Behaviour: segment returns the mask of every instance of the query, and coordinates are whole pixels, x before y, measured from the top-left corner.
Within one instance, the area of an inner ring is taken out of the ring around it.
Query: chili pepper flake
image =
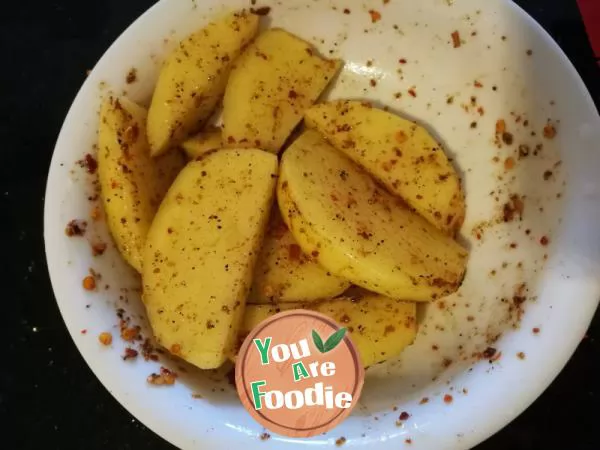
[[[505,132],[506,130],[506,124],[505,120],[501,119],[498,119],[496,123],[496,134],[501,134]]]
[[[70,221],[67,225],[65,229],[65,234],[70,237],[76,236],[79,237],[84,235],[86,231],[87,226],[87,222],[74,219]]]
[[[138,351],[129,347],[127,347],[126,349],[125,347],[125,352],[122,358],[125,361],[132,359],[135,359],[138,355]]]
[[[413,87],[408,90],[409,95],[410,95],[415,98],[417,97],[416,89],[417,88]]]
[[[483,84],[480,81],[476,80],[474,82],[474,87],[479,88],[483,88]]]
[[[461,46],[461,42],[460,33],[457,31],[455,31],[451,34],[453,46],[454,48],[458,48]]]
[[[126,77],[126,82],[127,84],[131,84],[137,81],[137,69],[135,68],[131,68]]]
[[[540,328],[536,327],[535,326],[532,330],[533,334],[539,334],[540,332]]]
[[[378,11],[374,10],[369,10],[368,12],[371,18],[372,23],[375,23],[381,20],[381,15]]]
[[[260,435],[260,439],[263,441],[265,441],[269,439],[270,439],[271,435],[268,433],[265,432]]]
[[[98,339],[101,344],[105,346],[107,346],[111,345],[112,341],[112,334],[108,332],[102,332],[98,337]]]
[[[429,402],[429,398],[427,397],[425,397],[421,399],[419,403],[421,405],[427,404]]]
[[[339,437],[335,442],[336,446],[341,446],[345,444],[346,442],[346,438],[344,437]]]
[[[269,14],[271,10],[271,8],[267,6],[254,9],[256,8],[251,8],[250,11],[253,14],[260,16],[265,16]]]
[[[95,256],[101,256],[105,251],[107,247],[107,243],[97,243],[92,245],[92,255]]]
[[[514,158],[510,157],[507,157],[504,163],[504,167],[506,171],[511,170],[513,169],[515,165],[515,161]]]
[[[446,394],[443,399],[444,403],[449,404],[451,404],[453,402],[453,398],[452,395]]]
[[[177,374],[164,367],[160,367],[160,374],[153,373],[147,377],[147,383],[155,385],[172,385],[176,382]]]
[[[552,139],[556,136],[557,132],[555,126],[549,123],[544,127],[543,132],[544,137],[548,139]]]
[[[540,240],[540,244],[543,246],[547,246],[549,244],[549,240],[547,236],[542,236],[542,238]]]
[[[517,356],[520,360],[524,360],[526,357],[525,353],[523,352],[519,352],[518,351]]]
[[[410,414],[408,412],[404,411],[399,416],[399,420],[404,421],[408,420],[410,418]]]
[[[83,279],[82,284],[83,288],[88,291],[92,291],[96,289],[96,282],[94,277],[90,275],[88,275]]]

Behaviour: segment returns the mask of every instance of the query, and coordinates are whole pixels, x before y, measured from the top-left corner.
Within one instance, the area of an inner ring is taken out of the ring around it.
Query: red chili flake
[[[126,349],[125,347],[125,352],[122,358],[125,361],[131,359],[135,359],[138,355],[138,351],[134,349],[127,347]]]
[[[368,12],[371,18],[372,23],[375,23],[381,20],[381,15],[378,11],[374,10],[369,10]]]
[[[250,12],[253,14],[260,16],[265,16],[269,14],[271,10],[271,8],[267,6],[254,9],[256,8],[250,8]]]
[[[107,247],[107,244],[105,243],[97,243],[92,245],[92,252],[93,256],[101,256],[105,251]]]
[[[514,138],[512,134],[508,132],[504,132],[503,134],[502,132],[502,141],[507,145],[512,145],[514,140]]]
[[[289,259],[293,261],[296,261],[300,259],[301,253],[301,249],[299,245],[295,244],[291,244],[289,247]]]
[[[552,139],[556,136],[557,132],[555,126],[549,123],[544,127],[543,132],[544,137],[548,139]]]
[[[351,13],[350,9],[346,8],[343,10],[343,13],[347,15]]]
[[[98,337],[99,342],[103,345],[107,346],[111,344],[112,342],[112,334],[107,332],[102,332]]]
[[[373,87],[376,87],[377,85],[377,81],[375,79],[371,79],[370,81],[370,85]]]
[[[498,119],[496,123],[496,134],[501,134],[505,132],[506,130],[506,124],[505,120],[501,119]]]
[[[540,330],[540,328],[536,327],[532,329],[532,332],[535,334],[539,334]]]
[[[88,173],[91,174],[95,174],[97,170],[98,165],[96,160],[90,153],[86,154],[83,160],[77,162],[81,166],[79,167],[85,168]]]
[[[336,446],[341,446],[345,444],[346,442],[346,438],[344,437],[339,437],[335,442]]]
[[[315,251],[317,250],[311,252],[311,256],[314,258],[318,258],[319,256],[319,251]]]
[[[527,357],[526,356],[524,352],[519,352],[518,354],[517,352],[517,357],[522,360],[523,360]]]
[[[432,346],[432,350],[435,351],[439,350],[439,346],[434,344]]]
[[[87,334],[87,329],[83,329],[79,332],[83,335]]]
[[[479,106],[481,107],[478,107],[477,111],[481,117],[482,116],[483,116],[485,112],[483,107]]]
[[[429,398],[427,397],[425,397],[421,399],[419,403],[420,405],[427,404],[429,402]]]
[[[260,435],[260,439],[263,441],[270,439],[271,435],[268,433],[265,432]]]
[[[412,440],[411,438],[407,438],[406,440],[405,438],[405,443],[410,445],[411,443],[412,445]]]
[[[132,327],[128,327],[124,325],[126,324],[122,322],[121,326],[120,335],[123,340],[129,342],[131,342],[139,338],[141,328],[138,326]]]
[[[407,62],[408,61],[404,58],[401,58],[399,61],[400,64],[406,64]]]
[[[507,157],[504,163],[504,167],[506,171],[511,170],[513,169],[515,165],[515,161],[514,158],[510,157]]]
[[[133,68],[131,68],[126,77],[126,82],[127,84],[131,84],[137,81],[137,69]]]
[[[476,80],[474,82],[474,86],[477,88],[482,88],[483,86],[483,85],[480,81]]]
[[[543,175],[543,179],[546,181],[550,180],[552,178],[553,174],[553,172],[549,170],[546,170]]]
[[[549,240],[548,237],[544,236],[540,239],[540,244],[543,246],[547,246],[549,244]]]
[[[91,291],[96,289],[96,282],[94,277],[92,276],[87,276],[83,279],[82,284],[83,288],[88,291]]]
[[[449,404],[451,404],[453,401],[453,397],[451,395],[447,394],[445,394],[443,399],[444,403]]]
[[[87,222],[83,221],[75,220],[75,219],[70,221],[67,225],[65,229],[65,234],[70,237],[77,236],[84,236],[87,226]]]
[[[410,414],[407,412],[405,411],[401,413],[399,417],[399,420],[404,421],[408,420],[410,418]]]
[[[410,88],[408,91],[409,95],[411,95],[413,97],[417,97],[417,94],[415,88]]]
[[[454,31],[451,35],[454,49],[455,48],[459,48],[461,45],[461,40],[460,35],[458,31]]]
[[[288,94],[288,98],[292,99],[296,99],[298,96],[298,95],[295,90],[290,90]]]
[[[497,351],[496,349],[492,347],[487,347],[482,354],[482,357],[485,359],[489,359],[493,358]]]

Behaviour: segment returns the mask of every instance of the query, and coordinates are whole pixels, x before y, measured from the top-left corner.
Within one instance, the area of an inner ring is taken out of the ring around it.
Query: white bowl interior
[[[204,373],[164,356],[161,362],[144,361],[124,362],[116,312],[119,308],[150,337],[139,295],[139,278],[120,258],[112,244],[102,257],[91,256],[90,242],[110,242],[104,222],[89,220],[91,210],[97,205],[94,179],[75,163],[87,153],[93,154],[97,131],[97,116],[101,98],[111,92],[122,94],[147,105],[164,54],[189,32],[198,28],[223,9],[249,6],[245,0],[162,1],[135,22],[112,46],[86,80],[65,121],[53,158],[46,197],[45,240],[52,283],[63,317],[81,353],[108,390],[143,423],[179,447],[210,447],[241,444],[248,448],[312,442],[332,445],[342,435],[350,446],[379,444],[381,448],[400,448],[411,438],[410,448],[466,448],[486,438],[521,412],[550,382],[566,362],[587,328],[600,294],[598,220],[599,121],[595,108],[576,72],[549,36],[510,1],[443,0],[350,2],[293,0],[268,3],[273,8],[266,21],[311,41],[325,55],[344,58],[344,71],[327,94],[329,98],[365,98],[427,125],[445,145],[462,174],[467,195],[467,215],[461,238],[472,248],[466,282],[457,294],[422,308],[418,340],[397,361],[371,368],[359,406],[347,421],[328,434],[305,441],[275,436],[263,443],[257,436],[262,432],[245,411],[221,371]],[[179,383],[169,389],[147,386],[145,378],[162,364],[180,373]],[[514,194],[524,199],[524,219],[503,223],[503,207]],[[86,238],[66,238],[64,228],[71,219],[88,220]],[[515,142],[498,148],[494,141],[496,121],[503,118]],[[101,275],[98,292],[86,293],[80,284],[91,268]],[[100,346],[96,338],[101,331],[112,331],[115,338],[111,349]],[[481,359],[481,352],[491,346],[503,354],[494,363]],[[552,141],[542,135],[548,119],[557,126],[558,134]],[[139,81],[130,85],[124,81],[129,70],[136,67]],[[451,32],[459,30],[464,44],[453,49]],[[396,425],[399,411],[408,411],[412,417],[402,426]],[[529,147],[529,156],[519,159],[519,144]],[[381,12],[381,20],[373,24],[369,10]],[[521,308],[515,306],[514,296],[527,297]],[[504,168],[507,157],[517,162],[511,170]],[[549,246],[541,245],[542,236],[549,238]],[[444,395],[452,395],[452,404],[444,402]]]

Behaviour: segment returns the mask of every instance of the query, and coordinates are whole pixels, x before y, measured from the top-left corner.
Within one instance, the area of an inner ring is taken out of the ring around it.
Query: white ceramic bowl
[[[74,163],[95,150],[98,107],[103,94],[125,91],[134,100],[147,104],[163,55],[180,39],[223,9],[249,6],[247,0],[162,0],[140,18],[108,50],[87,79],[69,111],[56,146],[49,174],[45,210],[45,241],[49,270],[59,307],[77,347],[101,382],[135,417],[170,442],[182,448],[275,448],[305,445],[335,446],[335,440],[344,435],[347,446],[425,449],[468,448],[485,439],[512,420],[544,390],[568,360],[588,327],[600,294],[599,168],[600,120],[588,93],[571,64],[550,37],[525,13],[509,1],[446,0],[338,1],[289,0],[273,2],[269,21],[313,42],[324,54],[342,57],[347,63],[329,96],[369,98],[431,126],[447,147],[464,176],[468,209],[463,235],[472,251],[467,278],[459,293],[422,311],[420,336],[399,360],[370,370],[359,407],[347,421],[328,434],[311,439],[294,440],[276,436],[262,442],[258,436],[263,432],[239,404],[234,390],[216,374],[201,373],[167,359],[162,361],[182,375],[175,387],[157,388],[147,385],[146,378],[161,362],[121,361],[124,344],[118,337],[117,307],[150,335],[138,297],[139,279],[122,261],[111,245],[103,256],[92,258],[89,241],[109,241],[104,223],[89,221],[94,179]],[[522,221],[483,225],[498,218],[511,194],[524,196],[525,209]],[[494,142],[495,123],[503,117],[515,143],[498,149]],[[70,219],[88,219],[86,238],[67,238],[63,230]],[[102,276],[97,293],[84,292],[80,282],[91,267]],[[477,359],[477,354],[491,346],[503,355],[495,363]],[[111,330],[116,338],[109,349],[98,344],[97,334]],[[553,140],[544,138],[542,129],[549,118],[559,131]],[[515,295],[527,296],[522,319],[512,299]],[[128,86],[124,80],[130,68],[137,68],[138,82]],[[459,30],[463,44],[453,49],[451,33]],[[400,411],[412,414],[402,427],[395,424]],[[529,157],[519,159],[518,145],[529,145]],[[503,162],[512,156],[516,166],[506,172]],[[381,12],[381,20],[373,23],[369,10]],[[549,246],[539,244],[544,235],[549,239]]]

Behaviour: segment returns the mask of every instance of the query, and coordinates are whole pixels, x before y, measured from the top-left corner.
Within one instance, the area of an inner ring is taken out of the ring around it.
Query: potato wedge
[[[240,342],[258,325],[267,318],[281,311],[293,309],[306,309],[319,312],[331,318],[341,325],[346,327],[360,355],[362,363],[366,367],[389,360],[400,355],[404,349],[414,341],[417,332],[416,303],[397,300],[375,294],[369,293],[359,298],[348,298],[342,297],[313,304],[295,304],[291,303],[276,305],[247,305],[242,326],[240,330]]]
[[[147,233],[159,205],[171,184],[184,165],[184,159],[178,151],[152,160],[144,131],[146,124],[147,113],[145,109],[125,98],[108,97],[102,104],[100,116],[98,151],[98,172],[103,204],[109,229],[118,249],[126,261],[140,273],[142,269],[142,254]]]
[[[293,130],[301,120],[304,111],[314,103],[341,67],[341,61],[325,59],[319,56],[310,44],[281,29],[270,29],[262,34],[240,55],[230,75],[224,97],[223,120],[223,144],[229,147],[259,147],[270,152],[277,153]]]
[[[221,137],[221,129],[217,127],[208,127],[198,134],[185,141],[181,146],[188,158],[192,160],[200,157],[212,151],[222,148]]]
[[[223,94],[233,62],[242,50],[254,37],[258,29],[259,17],[244,10],[229,14],[212,23],[181,41],[176,49],[167,57],[161,69],[149,111],[147,133],[152,155],[156,156],[179,144],[189,136],[199,131],[205,121],[209,118]]]
[[[300,136],[283,155],[278,186],[278,201],[284,220],[303,251],[311,255],[330,272],[368,290],[394,298],[418,301],[427,301],[453,293],[461,285],[468,254],[460,245],[415,213],[407,209],[400,200],[385,191],[348,158],[325,142],[317,132],[309,130]]]
[[[348,281],[332,275],[319,265],[309,256],[303,253],[282,219],[279,210],[275,210],[272,214],[269,226],[258,261],[248,302],[258,304],[289,302],[311,302],[335,297],[345,291],[351,285]]]
[[[171,352],[203,370],[220,367],[235,344],[238,330],[251,284],[253,271],[266,227],[273,198],[277,167],[277,159],[274,155],[255,149],[217,151],[198,161],[190,162],[179,175],[162,203],[149,231],[144,255],[143,296],[149,319],[158,342]]]
[[[305,113],[305,122],[307,126],[320,132],[335,148],[344,153],[361,166],[382,183],[392,193],[399,196],[413,209],[441,230],[453,235],[462,225],[465,215],[465,204],[459,176],[448,159],[441,144],[434,139],[425,128],[398,116],[357,101],[336,101],[315,105]]]

